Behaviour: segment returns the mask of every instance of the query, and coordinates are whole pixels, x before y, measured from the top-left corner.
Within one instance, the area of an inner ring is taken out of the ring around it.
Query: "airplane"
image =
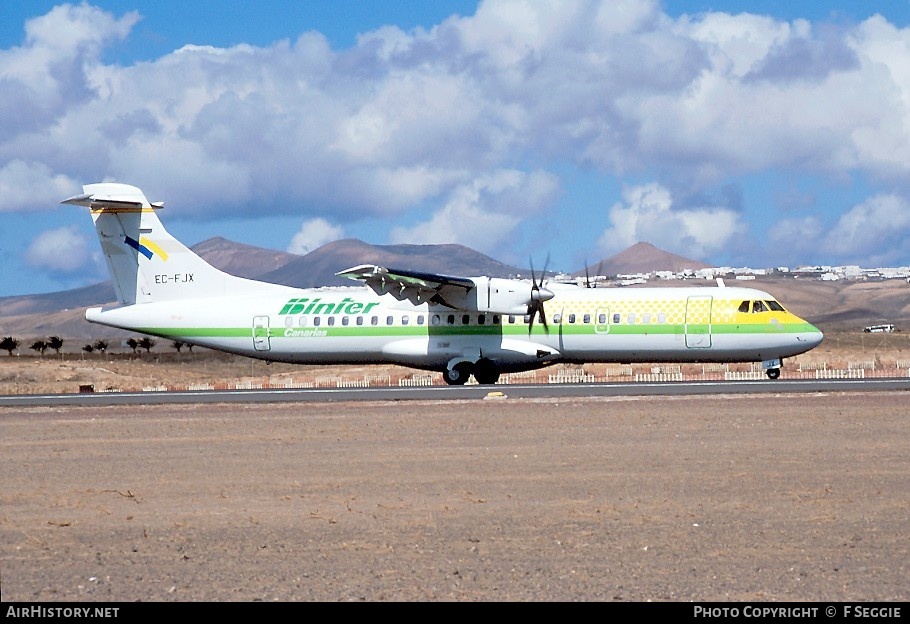
[[[119,302],[115,305],[88,308],[84,316],[91,322],[268,361],[307,364],[393,364],[441,373],[449,385],[463,385],[473,376],[478,384],[495,384],[503,373],[528,371],[560,363],[760,362],[770,379],[778,379],[783,360],[808,351],[820,344],[824,336],[815,326],[791,313],[767,292],[750,288],[718,286],[645,288],[587,288],[577,284],[545,283],[545,273],[526,279],[443,275],[371,265],[356,266],[336,273],[363,283],[360,287],[295,288],[234,276],[213,267],[166,231],[157,214],[164,202],[150,203],[138,187],[120,183],[84,184],[82,193],[60,203],[89,207]]]

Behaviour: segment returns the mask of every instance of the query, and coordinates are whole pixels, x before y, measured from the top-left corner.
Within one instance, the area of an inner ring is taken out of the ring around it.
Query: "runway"
[[[859,392],[910,391],[910,377],[903,378],[792,380],[673,382],[648,383],[643,382],[542,384],[514,384],[498,386],[465,385],[458,386],[261,389],[135,392],[107,392],[76,394],[12,395],[0,396],[0,406],[104,406],[150,404],[262,403],[360,401],[457,400],[495,398],[554,398],[645,396],[706,396],[724,394],[795,394],[844,391]]]
[[[906,602],[910,585],[907,503],[910,498],[910,420],[906,419],[907,392],[860,391],[882,387],[875,383],[813,386],[775,382],[753,384],[662,384],[669,391],[710,393],[699,396],[600,396],[593,398],[513,398],[518,387],[496,387],[508,400],[435,400],[486,394],[490,388],[430,388],[414,394],[430,400],[360,402],[358,398],[392,396],[389,390],[297,393],[323,402],[30,407],[0,408],[2,520],[0,524],[0,599],[4,602],[504,601],[699,602]],[[629,384],[619,388],[586,385],[527,388],[546,393],[654,392],[652,385]],[[729,394],[733,386],[764,394]],[[170,393],[148,393],[146,402]],[[238,393],[251,400],[261,393]]]

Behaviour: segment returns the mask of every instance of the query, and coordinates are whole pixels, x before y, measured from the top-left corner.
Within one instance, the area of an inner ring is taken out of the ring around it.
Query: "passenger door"
[[[688,296],[686,305],[685,326],[685,340],[687,348],[711,348],[711,318],[713,298],[709,295]]]

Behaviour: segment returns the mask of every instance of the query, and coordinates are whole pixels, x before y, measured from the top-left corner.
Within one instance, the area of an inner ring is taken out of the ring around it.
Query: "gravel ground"
[[[906,601],[910,596],[910,437],[906,393],[838,394],[542,401],[510,399],[446,402],[114,407],[108,408],[0,408],[0,598],[4,601]]]

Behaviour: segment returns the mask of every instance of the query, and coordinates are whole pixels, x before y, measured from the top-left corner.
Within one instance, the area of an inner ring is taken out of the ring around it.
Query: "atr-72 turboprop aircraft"
[[[388,363],[441,372],[448,384],[464,384],[472,374],[479,384],[496,384],[501,373],[534,369],[558,363],[613,362],[762,362],[769,378],[777,379],[784,358],[806,352],[819,344],[824,336],[816,327],[784,309],[770,294],[759,290],[735,287],[658,288],[589,288],[568,284],[542,284],[533,274],[531,280],[439,275],[367,265],[357,266],[337,273],[365,283],[365,287],[300,289],[232,276],[213,267],[165,231],[156,213],[163,203],[150,203],[140,189],[126,184],[102,183],[83,186],[84,193],[62,203],[89,206],[120,305],[87,309],[87,321],[266,360],[307,364]]]

